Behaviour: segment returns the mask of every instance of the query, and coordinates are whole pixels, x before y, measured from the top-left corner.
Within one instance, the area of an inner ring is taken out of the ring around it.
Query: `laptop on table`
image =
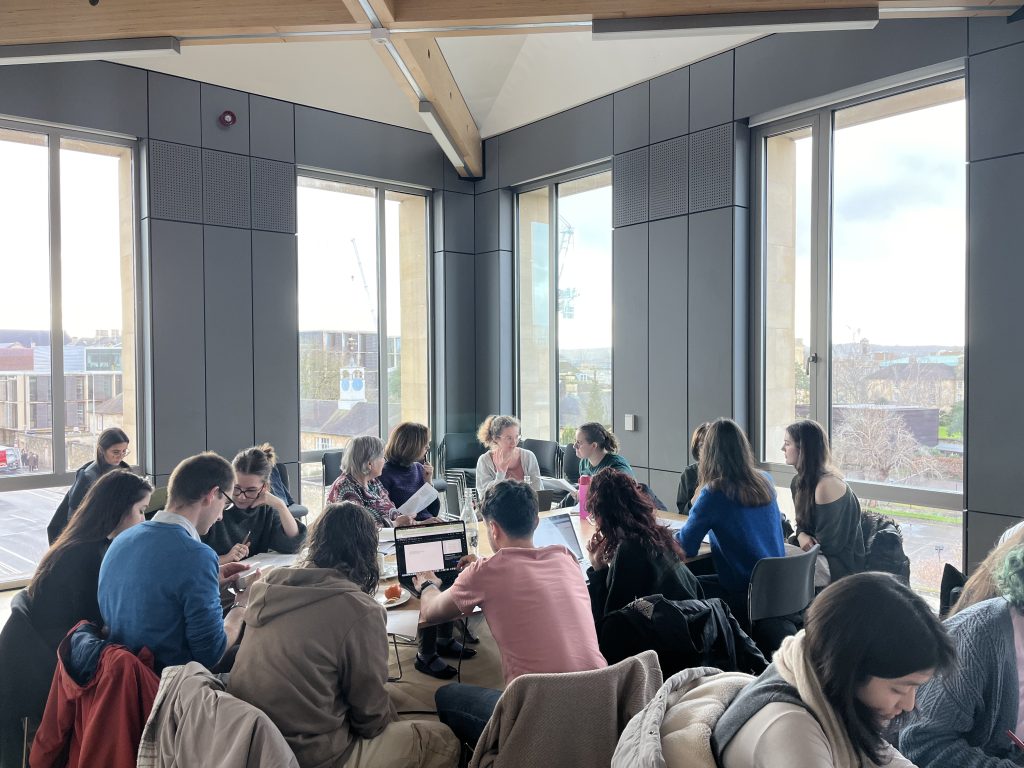
[[[453,583],[458,574],[458,563],[468,553],[465,523],[459,520],[400,527],[394,529],[395,550],[399,580],[408,587],[414,575],[426,571],[434,571],[445,586]]]
[[[536,547],[541,547],[553,545],[564,545],[575,555],[585,580],[587,576],[587,570],[590,565],[579,539],[571,513],[566,512],[541,518],[534,534],[534,543]]]

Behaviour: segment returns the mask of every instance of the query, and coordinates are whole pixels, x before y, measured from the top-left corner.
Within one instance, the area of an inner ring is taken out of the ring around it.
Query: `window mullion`
[[[811,268],[812,355],[816,355],[816,362],[810,364],[812,401],[811,406],[812,418],[827,427],[830,423],[830,385],[831,355],[830,315],[831,297],[830,289],[831,237],[831,114],[827,111],[821,111],[817,114],[814,126],[814,149],[812,179],[812,216],[813,238]]]
[[[559,248],[558,187],[553,183],[549,188],[549,278],[549,336],[550,342],[549,359],[551,368],[550,383],[550,439],[558,441],[559,409],[559,382],[558,321],[557,302],[558,290]]]
[[[59,475],[67,470],[65,454],[65,432],[66,406],[64,370],[64,341],[62,290],[60,169],[60,135],[50,131],[47,142],[49,163],[48,168],[49,221],[51,305],[50,390],[51,408],[51,449],[53,453],[53,473]]]
[[[378,317],[378,389],[380,432],[381,437],[386,440],[389,433],[389,389],[387,360],[389,351],[388,346],[386,266],[385,190],[381,187],[376,188],[376,254]]]

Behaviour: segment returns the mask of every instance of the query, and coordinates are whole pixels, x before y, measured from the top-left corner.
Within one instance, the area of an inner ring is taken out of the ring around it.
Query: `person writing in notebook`
[[[581,578],[577,558],[564,544],[536,548],[532,540],[539,521],[536,491],[521,481],[503,480],[489,487],[480,506],[493,556],[478,559],[469,554],[460,564],[463,569],[449,589],[441,593],[435,573],[422,573],[414,577],[414,585],[421,594],[421,624],[438,624],[471,613],[477,605],[484,611],[500,651],[506,684],[520,675],[531,673],[556,673],[599,669],[608,666],[599,649],[587,588]],[[464,742],[475,745],[500,696],[502,691],[453,683],[436,691],[435,700],[439,717]]]

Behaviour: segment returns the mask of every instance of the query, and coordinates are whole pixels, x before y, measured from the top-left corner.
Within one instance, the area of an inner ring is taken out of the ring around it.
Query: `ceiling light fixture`
[[[162,55],[180,54],[180,43],[175,37],[158,37],[29,44],[8,45],[0,46],[0,65],[98,60],[109,58],[129,58]]]
[[[419,115],[449,160],[457,170],[466,170],[466,163],[457,149],[453,140],[439,119],[433,105],[429,101],[420,100],[418,111]]]
[[[598,40],[634,39],[725,34],[768,34],[772,33],[866,29],[874,28],[880,19],[878,6],[859,8],[779,11],[689,15],[615,19],[593,19],[592,38]]]

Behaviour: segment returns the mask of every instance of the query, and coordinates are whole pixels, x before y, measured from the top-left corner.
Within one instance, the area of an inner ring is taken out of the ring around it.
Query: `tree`
[[[301,399],[326,400],[338,400],[340,391],[340,370],[342,366],[342,355],[338,352],[306,347],[300,349],[299,361],[300,379],[300,395]]]
[[[592,380],[589,387],[587,397],[585,408],[586,417],[587,421],[597,422],[603,424],[609,420],[605,411],[604,399],[599,385],[596,380]]]
[[[884,483],[892,481],[906,482],[927,477],[941,476],[940,468],[932,456],[922,449],[901,415],[883,407],[862,406],[843,409],[841,420],[837,418],[833,436],[833,453],[840,468],[854,476],[867,480]]]

